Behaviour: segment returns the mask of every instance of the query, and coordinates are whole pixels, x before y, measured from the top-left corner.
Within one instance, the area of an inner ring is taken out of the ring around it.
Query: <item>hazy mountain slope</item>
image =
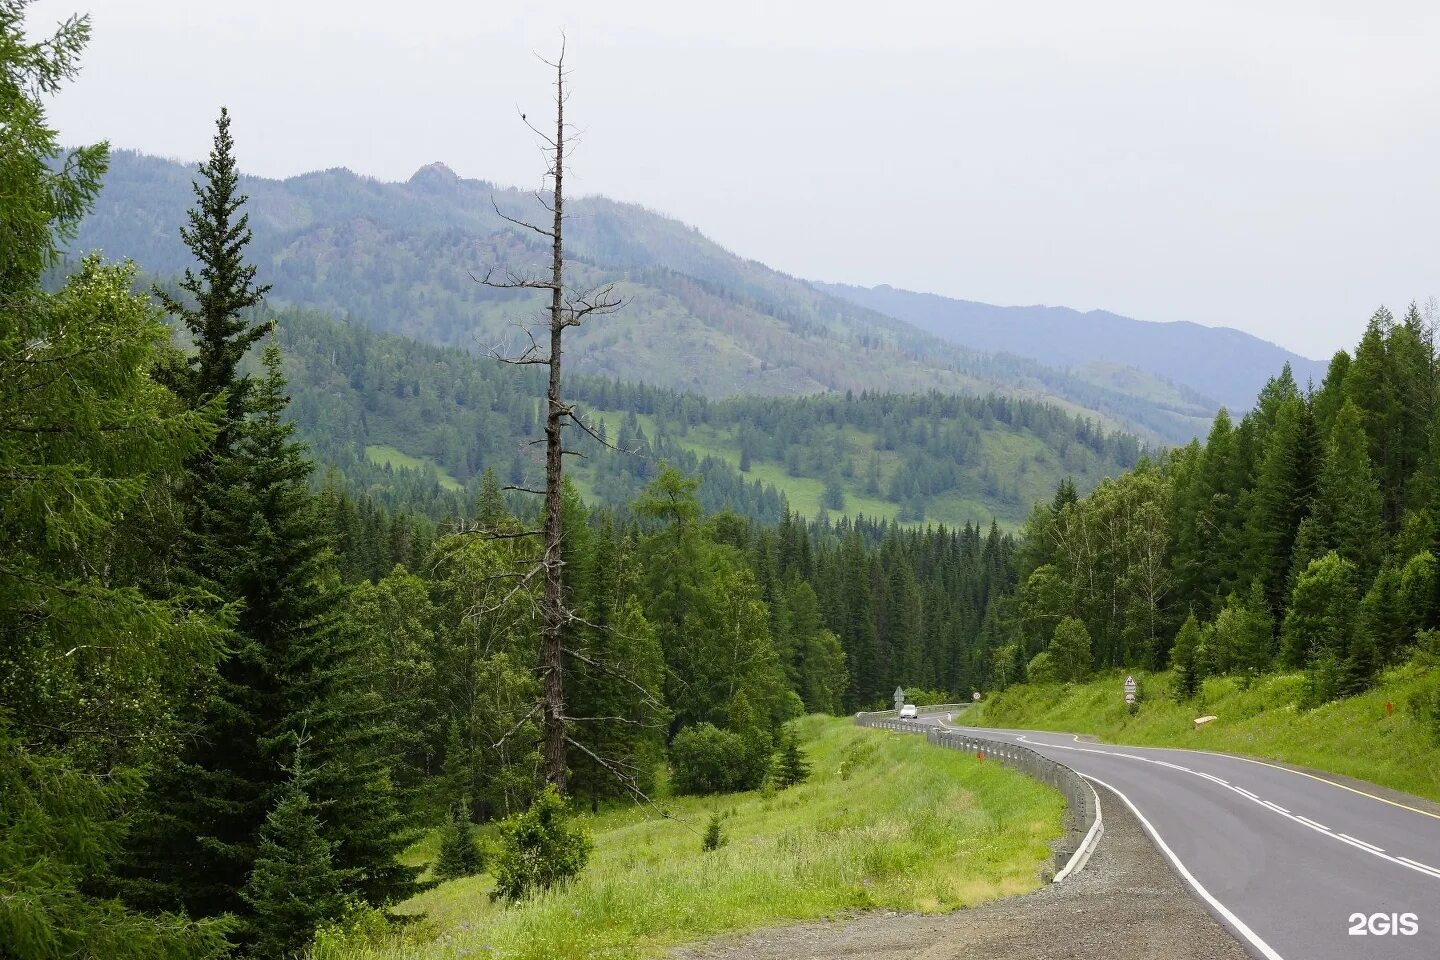
[[[1312,377],[1317,383],[1324,377],[1325,365],[1243,332],[1226,327],[1209,327],[1187,322],[1160,323],[1141,321],[1100,310],[1083,313],[1069,308],[1041,306],[1005,307],[882,286],[868,288],[837,284],[815,284],[819,288],[859,305],[909,322],[930,333],[976,350],[1009,352],[1067,370],[1098,361],[1138,368],[1188,389],[1192,400],[1213,398],[1234,410],[1248,410],[1262,385],[1287,362],[1301,385]]]
[[[630,502],[666,461],[705,478],[699,495],[709,510],[728,508],[761,521],[778,521],[784,502],[810,517],[820,512],[919,522],[1019,524],[1037,499],[1049,498],[1060,479],[1070,475],[1083,491],[1133,465],[1143,451],[1133,437],[1102,432],[1052,406],[994,397],[874,394],[714,399],[648,386],[574,375],[566,388],[588,419],[625,453],[609,450],[575,430],[567,444],[587,453],[570,464],[571,475],[588,501],[616,505]],[[543,465],[526,442],[537,433],[537,399],[544,390],[539,373],[327,318],[310,310],[279,313],[278,334],[290,380],[293,415],[320,461],[338,468],[358,486],[422,502],[468,485],[471,503],[480,473],[489,466],[506,482],[537,485]],[[429,478],[395,466],[430,468]]]
[[[966,348],[728,252],[692,228],[634,205],[580,197],[570,203],[569,241],[576,284],[617,281],[629,302],[623,312],[582,328],[567,343],[574,369],[721,397],[744,394],[791,395],[850,390],[939,391],[1036,399],[1095,416],[1108,427],[1125,427],[1150,440],[1185,441],[1213,412],[1213,403],[1072,374],[1020,356]],[[509,214],[539,218],[535,200],[526,193],[456,176],[442,165],[429,165],[403,183],[384,183],[337,168],[282,180],[244,178],[261,278],[273,284],[272,302],[315,307],[431,343],[481,350],[515,344],[518,324],[537,315],[538,296],[485,288],[471,277],[491,265],[520,269],[543,262],[542,238],[505,224],[492,207],[492,198]],[[190,262],[177,232],[191,201],[191,166],[118,150],[96,209],[83,225],[74,248],[136,259],[150,273],[173,275]]]

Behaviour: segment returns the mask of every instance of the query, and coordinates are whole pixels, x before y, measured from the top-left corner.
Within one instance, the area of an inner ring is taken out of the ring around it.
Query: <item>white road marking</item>
[[[1166,855],[1176,869],[1197,894],[1205,901],[1267,960],[1284,960],[1281,956],[1201,884],[1169,847],[1154,826],[1149,822],[1124,793],[1102,780],[1086,775],[1082,775],[1093,782],[1108,789],[1124,802],[1149,833],[1159,849]]]
[[[1406,858],[1389,855],[1382,848],[1346,835],[1337,833],[1322,825],[1284,810],[1277,805],[1268,803],[1249,791],[1231,784],[1217,777],[1198,771],[1189,771],[1193,775],[1213,781],[1290,820],[1322,834],[1379,858],[1440,880],[1440,870]],[[1026,735],[1016,735],[1019,742],[1040,747],[1126,758],[1159,765],[1160,761],[1140,756],[1092,748],[1043,743],[1029,740]]]
[[[1343,833],[1337,833],[1336,836],[1346,840],[1377,852],[1384,852],[1382,848],[1364,841],[1358,839]]]
[[[1421,871],[1436,877],[1440,879],[1440,870],[1418,862],[1405,857],[1399,857],[1398,859]]]

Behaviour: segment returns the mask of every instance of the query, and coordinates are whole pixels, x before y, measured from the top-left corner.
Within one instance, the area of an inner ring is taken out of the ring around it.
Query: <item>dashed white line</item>
[[[1384,849],[1375,845],[1342,833],[1337,833],[1336,836],[1376,852],[1383,853]]]
[[[1263,802],[1264,805],[1282,814],[1290,814],[1289,810],[1268,800]]]
[[[1331,832],[1331,828],[1308,818],[1299,815],[1295,815],[1295,819],[1315,829],[1325,832]]]

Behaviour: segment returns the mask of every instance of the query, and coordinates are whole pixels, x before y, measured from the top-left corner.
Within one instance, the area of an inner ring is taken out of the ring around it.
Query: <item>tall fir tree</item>
[[[1282,610],[1286,592],[1286,579],[1300,525],[1309,510],[1314,485],[1315,443],[1310,413],[1304,398],[1289,395],[1278,403],[1273,424],[1265,440],[1249,510],[1246,533],[1248,553],[1246,566],[1251,577],[1259,583],[1272,610]]]
[[[245,249],[252,240],[247,214],[240,212],[248,197],[239,192],[239,177],[227,108],[221,109],[209,158],[199,169],[200,179],[192,184],[197,204],[188,213],[188,226],[180,228],[182,238],[200,266],[200,274],[188,267],[179,286],[189,300],[183,300],[157,287],[156,294],[168,312],[181,319],[193,338],[195,351],[177,388],[196,407],[218,396],[224,396],[230,425],[243,418],[250,381],[239,370],[242,359],[267,333],[271,324],[255,321],[250,312],[262,302],[269,286],[255,284],[257,267],[245,261]],[[217,455],[225,453],[231,439],[228,430],[222,430],[213,449]]]
[[[1333,550],[1356,566],[1361,577],[1373,574],[1384,546],[1385,531],[1382,522],[1381,491],[1373,476],[1371,460],[1359,408],[1348,399],[1335,416],[1318,479],[1313,512],[1317,538],[1324,549]]]

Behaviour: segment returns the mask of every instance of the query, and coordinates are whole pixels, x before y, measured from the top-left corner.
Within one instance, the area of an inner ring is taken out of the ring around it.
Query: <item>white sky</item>
[[[1440,294],[1440,4],[1317,0],[1188,3],[795,0],[520,2],[485,0],[247,0],[212,7],[207,0],[36,0],[28,20],[33,33],[73,11],[91,12],[95,34],[82,77],[52,105],[52,118],[70,142],[97,140],[187,160],[203,156],[219,104],[230,106],[242,168],[273,177],[338,165],[385,179],[405,179],[422,164],[440,159],[462,175],[530,186],[538,181],[538,156],[514,109],[545,115],[550,78],[531,53],[552,53],[564,26],[575,71],[571,113],[586,135],[573,165],[573,187],[647,205],[691,223],[736,252],[805,278],[901,286],[994,303],[1099,307],[1142,318],[1233,325],[1315,357],[1354,343],[1373,308]]]

